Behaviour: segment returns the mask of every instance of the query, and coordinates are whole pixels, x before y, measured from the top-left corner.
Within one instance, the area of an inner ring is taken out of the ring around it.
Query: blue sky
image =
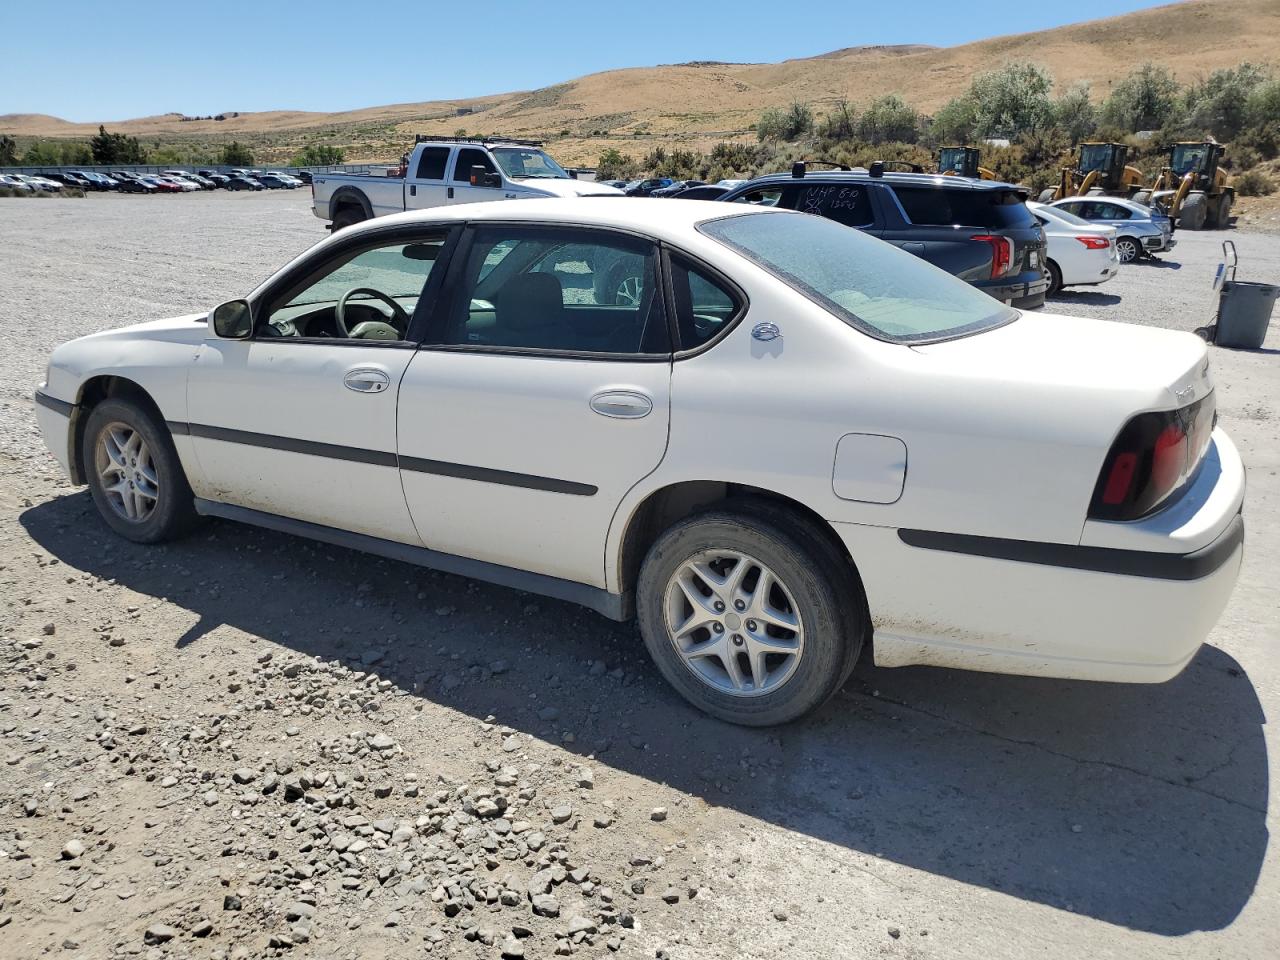
[[[994,35],[1024,32],[1156,6],[1149,0],[1073,0],[1072,4],[975,0],[925,0],[874,4],[835,0],[662,3],[482,0],[449,4],[358,0],[279,0],[117,4],[63,0],[57,4],[28,6],[34,21],[19,27],[19,9],[11,6],[0,30],[0,113],[46,113],[77,121],[117,120],[174,111],[192,114],[273,109],[340,110],[391,103],[456,98],[540,87],[600,70],[694,60],[772,61],[865,44],[920,43],[954,45]]]

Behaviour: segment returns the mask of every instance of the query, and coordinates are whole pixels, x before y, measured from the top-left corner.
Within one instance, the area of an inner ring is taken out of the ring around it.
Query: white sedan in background
[[[1120,260],[1116,245],[1116,228],[1109,226],[1092,223],[1060,208],[1028,200],[1026,205],[1042,226],[1047,240],[1047,268],[1050,279],[1049,295],[1055,294],[1065,287],[1096,285],[1108,281],[1119,272]]]
[[[1185,668],[1227,604],[1243,554],[1244,466],[1216,419],[1205,344],[1193,334],[1014,310],[907,252],[825,218],[762,207],[664,199],[585,198],[469,204],[379,218],[337,232],[281,269],[252,293],[209,312],[94,334],[57,347],[35,401],[42,435],[75,483],[86,483],[107,527],[145,544],[180,536],[205,515],[250,523],[579,603],[615,619],[633,618],[661,673],[692,703],[720,718],[753,726],[789,721],[821,705],[845,682],[866,643],[883,666],[918,664],[1095,680],[1163,682]],[[623,262],[637,279],[632,298],[596,300],[595,274]]]

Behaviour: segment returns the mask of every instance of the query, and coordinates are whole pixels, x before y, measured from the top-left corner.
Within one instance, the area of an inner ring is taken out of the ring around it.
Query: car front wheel
[[[692,704],[718,718],[743,725],[764,726],[789,722],[817,708],[839,690],[855,663],[866,631],[865,601],[848,562],[823,538],[778,514],[725,511],[697,515],[670,528],[651,548],[641,570],[637,600],[640,627],[646,646],[666,679]]]
[[[1123,263],[1131,263],[1138,259],[1141,254],[1142,249],[1137,240],[1130,237],[1122,237],[1116,240],[1116,248],[1119,259]]]
[[[91,495],[101,516],[116,533],[136,543],[155,543],[177,537],[191,529],[199,519],[194,509],[193,496],[165,425],[147,409],[131,400],[113,398],[102,402],[92,409],[85,426],[82,455]]]

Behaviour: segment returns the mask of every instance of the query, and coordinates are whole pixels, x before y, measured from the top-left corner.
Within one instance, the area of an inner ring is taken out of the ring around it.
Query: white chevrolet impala
[[[583,604],[613,619],[635,618],[662,674],[692,703],[727,721],[758,725],[788,721],[823,703],[843,684],[867,643],[882,666],[925,664],[1007,673],[1128,682],[1164,682],[1188,664],[1228,602],[1243,554],[1244,466],[1217,419],[1205,345],[1191,334],[1013,310],[906,252],[827,219],[794,212],[693,201],[595,198],[484,203],[391,216],[339,231],[281,269],[248,296],[201,315],[162,320],[80,338],[55,350],[35,408],[48,445],[75,483],[87,483],[105,523],[125,538],[150,544],[180,535],[205,515],[251,523]]]

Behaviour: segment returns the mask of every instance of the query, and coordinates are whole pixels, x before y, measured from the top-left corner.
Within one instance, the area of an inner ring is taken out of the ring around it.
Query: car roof
[[[377,229],[379,225],[479,221],[526,221],[607,227],[632,230],[655,236],[667,235],[695,227],[700,223],[725,217],[753,214],[787,215],[795,212],[753,205],[731,204],[674,198],[650,198],[611,196],[569,198],[545,198],[461,204],[453,206],[428,208],[369,220],[349,229]]]
[[[878,177],[872,177],[868,170],[819,170],[807,172],[803,178],[794,176],[788,172],[763,175],[750,180],[741,188],[780,184],[800,184],[808,182],[831,183],[858,182],[881,182],[896,184],[976,190],[1026,190],[1018,186],[1001,181],[975,179],[949,175],[887,171]]]

